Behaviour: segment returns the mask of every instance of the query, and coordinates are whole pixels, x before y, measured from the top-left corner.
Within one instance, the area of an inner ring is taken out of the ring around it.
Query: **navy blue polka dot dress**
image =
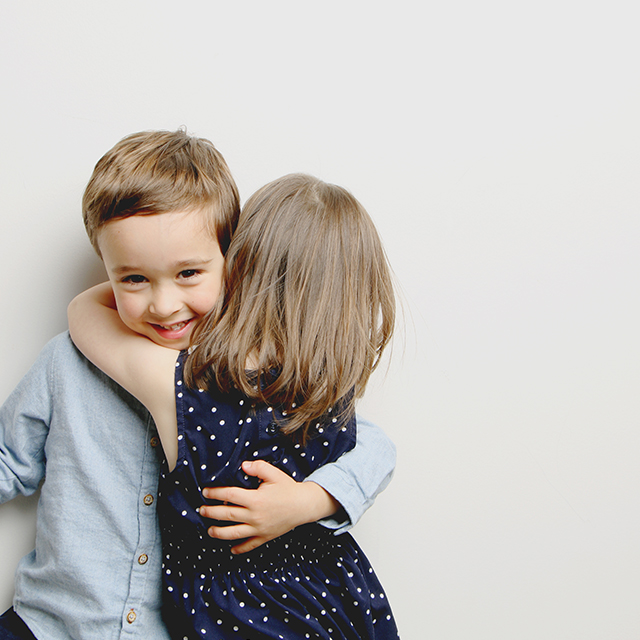
[[[257,480],[244,474],[240,466],[244,460],[261,459],[270,462],[300,481],[321,465],[332,462],[355,445],[355,418],[343,424],[332,418],[319,422],[305,447],[280,433],[278,422],[283,413],[272,407],[255,408],[242,394],[188,389],[183,382],[182,370],[185,353],[181,354],[176,365],[176,397],[179,447],[176,468],[170,472],[164,467],[160,482],[159,513],[163,539],[164,616],[173,640],[350,639],[396,639],[398,632],[384,591],[363,552],[348,533],[337,536],[319,524],[305,525],[246,554],[232,555],[229,550],[234,543],[210,538],[206,532],[212,521],[199,516],[198,507],[209,502],[201,496],[204,486],[238,486],[255,489]]]

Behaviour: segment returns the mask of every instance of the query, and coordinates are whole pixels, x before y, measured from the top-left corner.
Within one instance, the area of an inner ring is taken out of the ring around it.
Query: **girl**
[[[213,485],[255,488],[255,479],[242,472],[243,460],[266,459],[299,482],[320,466],[335,460],[355,445],[354,407],[391,336],[394,322],[394,297],[386,258],[372,221],[358,202],[346,190],[297,173],[277,180],[261,189],[247,201],[225,258],[219,302],[193,332],[191,349],[179,355],[127,330],[120,321],[108,289],[102,285],[80,295],[70,310],[70,327],[74,341],[87,357],[142,401],[154,417],[169,460],[161,475],[159,512],[163,534],[165,603],[165,618],[174,638],[259,639],[274,638],[386,639],[399,637],[386,596],[365,555],[349,534],[336,536],[316,523],[304,525],[241,557],[230,553],[230,543],[209,537],[199,511],[203,506],[202,486]]]

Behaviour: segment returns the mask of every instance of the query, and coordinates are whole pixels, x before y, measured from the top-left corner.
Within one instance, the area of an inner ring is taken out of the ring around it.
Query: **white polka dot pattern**
[[[288,640],[307,638],[354,640],[362,638],[389,640],[399,635],[381,585],[363,552],[348,533],[338,536],[318,524],[305,525],[248,553],[235,556],[230,553],[231,543],[210,538],[206,531],[213,521],[202,518],[197,511],[204,502],[201,488],[212,485],[256,488],[256,480],[244,474],[240,464],[247,459],[265,459],[301,481],[318,467],[336,459],[355,445],[355,419],[343,423],[335,417],[317,423],[314,436],[304,447],[279,431],[285,413],[276,407],[255,408],[244,396],[189,389],[182,381],[183,353],[176,369],[176,399],[179,439],[178,464],[170,474],[164,467],[161,479],[158,506],[163,536],[163,575],[166,609],[172,638],[254,639],[281,638]]]

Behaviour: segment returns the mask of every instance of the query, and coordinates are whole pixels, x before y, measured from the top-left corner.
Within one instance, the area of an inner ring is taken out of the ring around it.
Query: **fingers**
[[[224,527],[211,526],[208,530],[209,537],[230,541],[243,539],[241,543],[231,548],[232,554],[239,554],[246,553],[255,549],[271,539],[263,536],[254,536],[255,528],[245,524],[236,525]]]
[[[245,524],[240,524],[236,525],[219,527],[221,526],[212,526],[208,528],[208,533],[210,537],[223,540],[240,540],[251,536],[255,534],[255,530],[252,526]]]
[[[249,508],[253,505],[256,498],[256,494],[261,489],[245,489],[237,487],[210,487],[203,489],[203,496],[208,499],[217,500],[221,502],[227,502]],[[243,462],[242,469],[247,475],[258,477],[262,482],[261,487],[271,484],[282,484],[286,485],[295,482],[290,476],[276,467],[262,460]]]
[[[202,505],[199,509],[199,514],[203,517],[222,521],[235,522],[244,522],[248,512],[246,508],[233,505]]]
[[[277,482],[284,479],[290,479],[290,477],[284,472],[264,460],[258,460],[254,461],[247,461],[243,462],[242,467],[243,471],[248,475],[260,478],[264,482]]]
[[[257,536],[254,536],[244,541],[240,544],[232,547],[231,552],[234,554],[240,554],[248,552],[260,546],[269,540],[269,539]]]
[[[210,487],[203,489],[203,495],[205,498],[233,504],[246,507],[251,503],[251,498],[254,490],[250,489],[244,489],[237,487]]]

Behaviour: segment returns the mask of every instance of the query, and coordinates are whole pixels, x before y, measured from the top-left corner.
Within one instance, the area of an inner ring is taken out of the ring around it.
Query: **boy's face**
[[[99,232],[98,243],[114,293],[118,312],[125,325],[162,346],[177,349],[186,348],[195,325],[213,306],[220,292],[224,259],[217,241],[206,228],[204,214],[199,211],[132,216],[107,222]]]

